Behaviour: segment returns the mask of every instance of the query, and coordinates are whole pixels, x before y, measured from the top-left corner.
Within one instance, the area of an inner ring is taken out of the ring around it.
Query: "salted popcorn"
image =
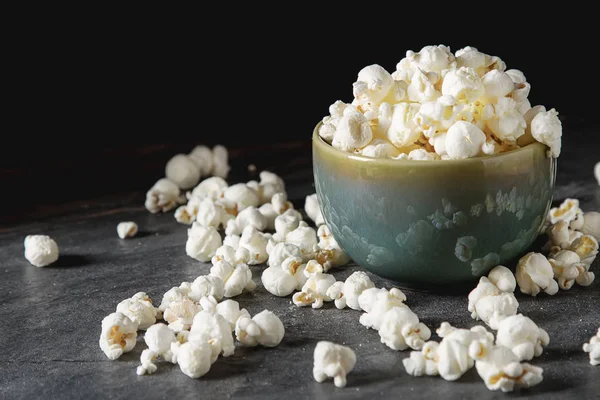
[[[506,65],[500,58],[483,53],[472,47],[465,47],[452,54],[447,46],[426,46],[417,53],[409,50],[391,75],[377,63],[363,68],[353,86],[354,99],[350,105],[336,100],[319,127],[319,136],[337,149],[369,157],[408,160],[460,159],[501,153],[527,145],[537,140],[550,148],[549,153],[557,158],[560,152],[562,127],[554,109],[548,111],[542,106],[531,107],[528,97],[531,87],[523,73],[516,69],[506,70]],[[451,126],[462,123],[451,131]]]
[[[314,352],[314,357],[313,376],[316,382],[322,383],[328,378],[333,378],[335,386],[340,387],[345,387],[347,382],[346,377],[352,370],[356,363],[356,356],[354,352],[351,348],[326,341],[321,341],[317,343]]]
[[[157,181],[147,193],[146,196],[145,205],[146,209],[152,213],[167,212],[174,208],[179,204],[180,194],[180,189],[176,184],[167,179],[164,178]]]
[[[531,360],[535,356],[540,356],[543,352],[543,346],[547,346],[550,340],[546,331],[538,327],[530,318],[526,317],[521,314],[517,314],[506,318],[501,321],[498,327],[496,338],[496,344],[507,347],[521,360]]]
[[[198,182],[200,178],[200,172],[195,162],[191,158],[184,154],[177,154],[168,161],[165,168],[165,175],[167,179],[176,184],[182,189],[189,189],[195,186]]]
[[[267,310],[264,310],[251,318],[247,315],[243,316],[238,319],[235,326],[235,334],[238,341],[245,346],[255,346],[260,345],[266,347],[276,347],[282,340],[285,333],[285,329],[280,319],[273,313]]]
[[[138,324],[119,311],[109,315],[102,320],[102,329],[99,344],[101,349],[110,360],[116,360],[124,353],[131,351],[134,347],[136,343]]]
[[[189,230],[188,228],[188,238],[186,244],[186,254],[195,259],[202,262],[207,262],[215,255],[216,251],[222,244],[222,240],[220,234],[215,228],[210,226],[206,227],[195,222]]]
[[[393,288],[388,291],[386,288],[370,288],[365,290],[359,295],[358,300],[359,306],[361,310],[365,311],[360,317],[359,321],[363,326],[377,330],[379,330],[385,313],[395,307],[407,307],[403,302],[407,300],[405,294],[397,288]]]
[[[133,322],[138,325],[138,329],[145,330],[156,322],[156,311],[149,297],[143,292],[138,292],[131,297],[120,302],[116,307],[116,311],[125,315]]]
[[[585,343],[583,346],[583,351],[589,354],[590,364],[594,366],[600,365],[600,329],[598,329],[598,333],[590,339],[589,343]]]
[[[347,306],[352,309],[357,310],[361,310],[358,299],[364,290],[375,287],[374,284],[366,273],[361,271],[356,271],[349,276],[344,282],[337,282],[330,287],[326,292],[327,296],[331,298],[335,301],[335,305],[338,309],[342,309]]]
[[[312,195],[306,196],[304,208],[306,213],[311,220],[318,226],[323,225],[325,222],[322,214],[320,208],[316,192]]]
[[[248,265],[254,265],[263,263],[267,260],[269,256],[266,250],[269,238],[269,235],[262,233],[252,226],[246,226],[243,230],[239,243],[239,247],[246,248],[249,252],[249,256]]]
[[[275,218],[274,223],[275,233],[272,238],[278,242],[285,241],[288,233],[294,230],[299,227],[299,225],[302,220],[302,216],[297,210],[290,209]]]
[[[213,170],[214,164],[213,159],[213,155],[212,150],[205,146],[198,145],[188,154],[188,158],[195,164],[199,172],[201,178],[207,176],[211,175]]]
[[[214,314],[206,311],[200,311],[194,318],[193,323],[188,338],[188,342],[202,342],[209,343],[212,349],[212,361],[216,360],[220,353],[225,357],[231,356],[234,352],[234,342],[230,325],[226,319],[218,313]]]
[[[265,269],[261,276],[261,281],[265,289],[270,293],[281,298],[287,296],[296,290],[297,290],[298,282],[295,276],[280,267],[273,266]]]
[[[327,295],[327,290],[336,282],[334,276],[326,273],[316,273],[309,277],[305,284],[303,286],[301,291],[294,294],[292,300],[294,304],[300,307],[304,307],[310,305],[314,308],[321,308],[325,302],[329,302],[334,300]]]
[[[526,388],[534,386],[543,381],[543,369],[526,363],[521,363],[519,357],[516,356],[511,349],[503,346],[494,346],[481,358],[476,361],[475,367],[479,375],[483,380],[487,388],[492,391],[499,390],[503,392],[512,392],[516,386]]]
[[[212,175],[226,179],[228,175],[230,168],[228,161],[228,151],[224,146],[220,145],[215,145],[212,150],[213,156],[213,168]]]
[[[304,222],[300,220],[298,227],[285,235],[285,242],[294,244],[300,248],[305,259],[307,260],[311,259],[318,249],[318,243],[317,234],[314,228],[310,227]]]
[[[384,313],[379,331],[381,342],[384,343],[393,350],[404,350],[408,348],[415,350],[422,350],[424,343],[431,338],[431,332],[427,326],[420,322],[416,314],[407,307],[395,307]]]
[[[24,241],[24,246],[25,248],[24,255],[29,263],[37,267],[45,267],[55,262],[59,256],[59,252],[57,244],[53,239],[45,235],[27,235]]]
[[[137,234],[138,230],[138,226],[135,222],[129,221],[125,222],[120,222],[117,226],[117,232],[118,236],[122,239],[125,239],[129,237],[133,237]]]
[[[230,325],[232,331],[234,331],[237,322],[240,318],[245,316],[250,317],[250,315],[245,308],[240,309],[238,302],[230,299],[227,299],[217,304],[215,311],[228,321]]]
[[[497,329],[499,322],[508,316],[515,315],[518,309],[518,303],[512,291],[509,290],[505,292],[500,289],[486,277],[481,277],[478,286],[469,294],[468,298],[469,302],[468,309],[471,313],[471,317],[477,320],[482,320],[493,329]],[[509,284],[507,289],[511,288]],[[512,274],[508,269],[508,273]],[[512,290],[515,290],[513,285]],[[506,267],[498,266],[504,268]]]
[[[554,275],[552,266],[545,256],[539,253],[531,252],[521,258],[517,265],[515,274],[516,280],[522,293],[536,296],[541,290],[550,295],[555,295],[558,291],[558,283],[553,279]]]
[[[514,292],[517,285],[515,277],[513,273],[507,268],[501,265],[495,267],[488,273],[488,277],[489,281],[495,285],[499,289],[503,292]]]
[[[211,360],[212,356],[212,348],[207,342],[199,341],[189,341],[179,346],[177,353],[177,363],[184,374],[195,379],[204,375],[209,371],[212,364]]]
[[[241,235],[245,227],[251,226],[260,231],[264,231],[267,227],[267,220],[261,212],[253,206],[250,206],[241,211],[234,219],[228,221],[226,226],[225,233],[227,236],[234,235]]]
[[[224,282],[219,276],[211,275],[204,275],[196,278],[190,285],[190,291],[184,292],[186,296],[193,300],[198,302],[201,299],[207,297],[213,297],[218,301],[222,299],[224,295]],[[169,303],[178,299],[178,295],[174,295],[175,299],[169,301]],[[166,292],[163,298],[163,303],[165,302]]]
[[[189,200],[187,207],[188,212],[194,217],[193,221],[197,222],[200,226],[219,228],[220,225],[226,226],[229,220],[233,219],[233,216],[228,213],[224,205],[209,198],[205,198],[198,202],[196,207],[190,212],[190,207],[194,207],[193,200]]]
[[[224,284],[224,297],[232,297],[240,295],[244,290],[252,292],[256,287],[256,285],[252,279],[252,273],[247,264],[240,264],[233,266],[224,260],[219,260],[210,268],[210,275],[220,278]]]

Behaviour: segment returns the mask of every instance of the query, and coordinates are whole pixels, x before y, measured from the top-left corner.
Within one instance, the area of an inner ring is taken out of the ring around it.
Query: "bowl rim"
[[[331,145],[323,140],[318,133],[318,131],[323,122],[321,121],[314,127],[312,140],[313,144],[333,156],[339,157],[361,162],[391,166],[411,166],[420,165],[424,166],[445,165],[473,164],[483,161],[502,158],[510,156],[517,156],[523,152],[530,151],[535,147],[546,150],[546,145],[536,141],[525,146],[509,151],[496,154],[463,159],[435,160],[401,160],[385,158],[377,158],[349,153],[335,148]]]

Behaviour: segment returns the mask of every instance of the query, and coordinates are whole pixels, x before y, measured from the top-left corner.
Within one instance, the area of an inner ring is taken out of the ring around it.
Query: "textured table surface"
[[[255,293],[234,298],[253,315],[266,308],[280,316],[287,330],[283,342],[276,348],[236,348],[234,356],[218,359],[208,374],[197,380],[188,378],[176,366],[160,362],[158,372],[151,376],[136,376],[135,369],[145,345],[140,334],[136,348],[116,361],[108,361],[98,346],[101,319],[115,309],[117,303],[139,291],[145,291],[158,303],[166,290],[208,272],[209,264],[198,262],[185,255],[186,227],[177,223],[171,214],[151,215],[142,208],[143,192],[80,203],[61,209],[62,215],[0,229],[0,301],[3,317],[0,327],[0,398],[228,398],[458,398],[503,398],[505,394],[488,391],[474,369],[456,382],[447,382],[439,377],[410,377],[405,372],[401,362],[410,352],[396,352],[382,344],[376,331],[368,330],[358,323],[359,311],[338,310],[329,302],[322,309],[298,308],[287,298],[272,297],[260,285]],[[531,363],[544,368],[544,381],[536,387],[518,392],[518,397],[587,399],[600,397],[600,367],[592,367],[581,347],[600,326],[600,279],[591,286],[559,292],[556,296],[540,295],[536,298],[518,295],[520,310],[549,332],[551,342],[542,355]],[[559,164],[555,203],[569,196],[579,197],[583,211],[600,210],[600,189],[593,179],[591,169],[595,157],[594,149],[570,150],[567,143]],[[233,182],[249,180],[245,165],[250,161],[279,173],[285,177],[290,197],[299,208],[305,195],[313,192],[309,148],[300,146],[282,162],[270,165],[251,158],[234,160]],[[329,340],[348,345],[356,351],[358,361],[345,389],[336,388],[330,380],[320,385],[312,379],[312,352],[318,340]],[[477,323],[468,316],[466,295],[448,296],[406,291],[409,305],[433,331],[443,320],[465,329]],[[47,268],[34,268],[23,258],[23,237],[31,233],[47,233],[58,242],[61,253],[60,261]],[[139,224],[140,233],[132,240],[119,240],[115,230],[117,222],[131,219]],[[359,267],[352,266],[332,272],[341,281]],[[391,287],[393,283],[371,275],[377,286]],[[259,282],[262,266],[252,267],[255,281]],[[597,259],[592,268],[598,273],[600,263]]]

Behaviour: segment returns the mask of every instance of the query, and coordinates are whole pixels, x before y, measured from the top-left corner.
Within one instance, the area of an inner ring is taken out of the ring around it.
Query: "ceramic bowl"
[[[538,143],[497,155],[461,160],[422,161],[378,159],[351,154],[335,149],[319,137],[317,125],[312,138],[314,175],[316,190],[323,215],[336,240],[357,264],[378,275],[396,281],[403,287],[431,290],[451,289],[452,285],[470,284],[499,264],[505,264],[522,255],[539,234],[551,204],[556,171],[556,159],[546,157],[546,147]]]

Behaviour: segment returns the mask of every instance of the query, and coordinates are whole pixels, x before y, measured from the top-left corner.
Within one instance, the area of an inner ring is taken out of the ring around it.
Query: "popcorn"
[[[174,287],[165,292],[162,299],[161,303],[158,308],[159,312],[164,312],[169,306],[171,302],[178,301],[182,300],[187,297],[188,293],[192,290],[186,286],[182,287]]]
[[[547,145],[550,149],[549,153],[552,157],[556,158],[560,155],[561,147],[562,126],[561,122],[558,118],[558,113],[554,108],[546,112],[541,112],[536,115],[531,122],[531,134],[537,141]]]
[[[452,96],[459,102],[464,101],[470,103],[478,99],[484,92],[484,85],[481,79],[473,68],[465,67],[461,67],[458,69],[447,71],[444,77],[441,89],[442,94],[445,96]]]
[[[179,201],[180,191],[179,187],[174,183],[164,178],[157,181],[147,193],[145,204],[146,209],[152,213],[167,212],[176,207]]]
[[[454,56],[451,52],[449,47],[442,45],[436,46],[425,46],[416,54],[411,51],[407,51],[406,55],[407,59],[411,61],[417,67],[424,71],[442,72],[442,71],[451,67],[455,60]]]
[[[177,362],[182,372],[189,377],[196,379],[204,375],[209,371],[212,364],[211,361],[212,354],[210,345],[205,342],[186,342],[179,347],[177,354]]]
[[[232,247],[232,248],[237,250],[239,248],[239,244],[241,239],[241,237],[236,235],[228,235],[230,236],[226,236],[223,240],[223,245],[226,245]]]
[[[224,284],[224,297],[233,297],[241,294],[244,290],[252,292],[256,287],[256,285],[252,279],[252,273],[247,264],[239,264],[234,267],[224,260],[219,260],[210,268],[210,275],[220,278]]]
[[[468,122],[462,121],[458,121],[451,126],[446,134],[445,147],[448,156],[453,159],[463,159],[477,156],[480,152],[482,146],[486,140],[485,134],[476,126]]]
[[[143,351],[141,355],[140,361],[142,365],[137,367],[136,373],[139,375],[152,374],[157,370],[157,366],[153,362],[158,356],[162,356],[166,359],[171,359],[170,351],[172,343],[176,341],[175,333],[164,324],[159,323],[153,325],[148,328],[144,336],[144,340],[149,348]]]
[[[391,124],[387,132],[387,139],[395,146],[400,148],[414,144],[419,138],[421,132],[418,130],[414,120],[420,108],[420,104],[416,103],[399,103],[392,106],[393,111],[392,115]]]
[[[178,223],[186,224],[187,225],[191,225],[195,220],[196,216],[190,212],[188,207],[187,205],[183,205],[181,206],[180,206],[175,210],[174,217]]]
[[[503,98],[512,92],[515,86],[512,76],[509,73],[494,69],[488,72],[483,76],[482,81],[486,97],[493,99],[498,99]],[[515,99],[513,100],[517,101],[519,100]]]
[[[276,347],[282,340],[285,333],[285,329],[280,319],[273,313],[267,310],[264,310],[251,318],[249,315],[240,317],[236,323],[235,328],[235,334],[238,341],[246,346],[256,346],[260,344],[265,347]]]
[[[302,259],[303,254],[300,248],[292,243],[280,242],[275,245],[275,246],[269,254],[268,265],[274,267],[281,267],[285,259],[289,258],[293,258]]]
[[[497,266],[491,270],[487,278],[481,277],[478,285],[468,296],[469,303],[468,308],[473,319],[482,320],[493,329],[497,329],[499,322],[509,316],[517,314],[518,306],[519,305],[513,293],[516,287],[515,279],[511,271],[507,268],[503,266]]]
[[[510,348],[517,357],[521,360],[530,360],[535,356],[540,356],[543,352],[543,347],[549,344],[549,337],[545,330],[538,327],[530,318],[526,317],[521,314],[517,314],[506,318],[500,322],[496,337],[496,344]]]
[[[294,244],[301,249],[304,259],[307,260],[311,259],[312,257],[318,249],[318,245],[317,234],[315,230],[303,221],[300,221],[297,228],[292,231],[287,233],[284,240],[288,243]]]
[[[188,189],[197,185],[200,178],[200,172],[195,162],[185,154],[177,154],[168,161],[165,168],[165,177],[177,185],[182,189]]]
[[[137,375],[144,375],[148,374],[148,375],[152,374],[157,371],[157,367],[154,363],[159,354],[148,349],[142,351],[140,357],[140,361],[141,365],[137,367],[136,372]]]
[[[373,139],[373,133],[368,121],[362,113],[347,109],[339,122],[332,141],[332,146],[340,150],[352,152],[358,149],[365,147]]]
[[[364,290],[375,287],[374,284],[366,273],[361,271],[356,271],[349,276],[344,282],[337,282],[334,284],[327,290],[326,295],[335,301],[335,305],[338,309],[342,309],[347,306],[352,309],[357,310],[361,310],[358,300],[359,297]]]
[[[346,346],[343,346],[326,341],[321,341],[317,343],[314,352],[314,357],[313,376],[316,382],[322,383],[326,378],[333,378],[335,386],[340,387],[345,387],[347,382],[346,377],[352,370],[356,363],[356,356],[353,350]]]
[[[518,102],[526,102],[531,88],[530,84],[526,82],[526,79],[524,75],[520,70],[514,69],[510,69],[505,72],[511,79],[513,81],[514,87],[509,96]]]
[[[227,222],[234,217],[229,215],[222,203],[216,202],[209,198],[205,198],[199,202],[195,214],[195,220],[199,225],[207,227],[213,227],[218,229],[220,225],[226,226]],[[188,211],[190,205],[188,202]]]
[[[102,321],[102,329],[99,342],[100,347],[107,357],[111,360],[116,360],[124,353],[131,351],[135,347],[137,335],[138,324],[119,311],[105,317]]]
[[[498,329],[499,323],[506,318],[517,314],[519,304],[513,293],[501,293],[494,296],[485,296],[476,303],[476,309],[477,317],[483,321],[493,329]]]
[[[550,295],[555,295],[558,291],[558,284],[553,278],[554,274],[551,265],[544,255],[538,253],[530,252],[521,258],[517,264],[515,276],[520,289],[522,293],[536,296],[541,290]]]
[[[196,186],[191,193],[191,197],[199,198],[200,199],[209,198],[213,200],[217,200],[223,191],[228,188],[228,184],[224,179],[220,177],[215,176],[205,179]]]
[[[527,125],[526,121],[522,114],[517,109],[517,103],[511,98],[502,97],[498,99],[496,104],[494,104],[494,116],[486,122],[487,128],[498,138],[503,141],[516,142],[520,137],[524,135]]]
[[[431,336],[431,332],[427,326],[420,322],[418,317],[407,307],[394,307],[386,312],[383,316],[379,332],[381,342],[394,350],[404,350],[410,348],[416,350],[421,350],[424,344]]]
[[[492,391],[499,390],[503,392],[510,392],[514,390],[515,386],[527,388],[539,384],[543,379],[543,369],[526,363],[521,363],[518,357],[509,348],[502,346],[495,346],[481,359],[475,362],[475,366],[479,375],[484,381],[487,388]]]
[[[189,330],[192,324],[195,315],[202,310],[202,307],[186,297],[180,300],[175,300],[170,302],[168,307],[164,310],[163,319],[169,323],[168,327],[174,332],[177,333],[185,330]]]
[[[255,208],[254,206],[250,206],[241,211],[236,217],[228,222],[225,231],[226,236],[235,235],[240,235],[246,226],[251,226],[260,231],[264,231],[267,226],[267,221],[260,211]]]
[[[350,261],[350,257],[343,251],[331,233],[327,225],[321,225],[318,229],[317,234],[319,238],[318,246],[318,250],[314,258],[322,265],[325,272],[334,267],[337,267],[345,265]]]
[[[230,264],[234,266],[240,264],[246,264],[249,260],[250,256],[249,252],[246,248],[242,247],[238,247],[237,250],[232,247],[227,245],[223,245],[216,251],[215,256],[212,257],[211,262],[214,264],[221,260],[225,260]]]
[[[239,246],[247,249],[250,254],[248,265],[254,265],[263,263],[268,260],[268,255],[266,248],[268,242],[269,236],[259,231],[252,226],[246,226],[243,230],[240,240]]]
[[[409,101],[422,103],[435,100],[441,96],[440,91],[436,89],[435,85],[441,77],[437,72],[425,72],[421,69],[417,69],[412,76],[410,83],[407,88],[407,92]]]
[[[228,175],[230,168],[228,162],[228,152],[225,147],[220,145],[216,145],[212,150],[213,154],[213,175],[219,177],[226,179]]]
[[[207,262],[214,256],[216,251],[222,244],[221,236],[215,228],[211,226],[205,227],[196,222],[194,222],[192,226],[188,231],[188,238],[186,244],[186,254],[195,259],[202,262]]]
[[[323,225],[325,222],[322,214],[320,208],[316,192],[312,195],[306,196],[304,208],[306,213],[311,220],[318,226]]]
[[[498,265],[491,270],[488,274],[488,280],[492,283],[502,291],[502,292],[511,293],[515,291],[517,283],[512,271],[502,265]]]
[[[569,199],[564,200],[558,208],[551,208],[548,215],[549,217],[550,223],[554,225],[560,221],[565,221],[569,223],[576,218],[579,210],[579,201],[576,199],[567,198]]]
[[[285,193],[285,184],[282,178],[275,174],[271,172],[267,171],[262,171],[259,175],[260,179],[260,183],[258,185],[258,191],[260,199],[260,203],[264,204],[272,201],[272,197],[277,193]]]
[[[27,235],[24,241],[24,246],[25,248],[24,255],[28,262],[34,266],[39,267],[45,267],[55,262],[59,256],[59,252],[57,244],[53,239],[45,235]]]
[[[468,67],[474,69],[479,76],[483,76],[492,69],[497,69],[502,71],[506,70],[506,66],[500,58],[479,52],[475,47],[468,46],[459,50],[455,54],[457,67]]]
[[[569,229],[569,223],[566,221],[558,221],[557,223],[549,227],[546,232],[549,238],[549,243],[545,246],[551,245],[560,249],[566,249],[570,248],[573,242],[578,238],[582,236],[581,232],[573,231]]]
[[[117,231],[118,235],[121,239],[125,239],[129,237],[133,237],[137,234],[138,230],[138,227],[136,223],[131,221],[126,221],[128,222],[120,222],[117,226]]]
[[[425,149],[416,149],[411,151],[408,155],[408,160],[425,161],[438,160],[441,158],[435,153],[426,151]]]
[[[213,157],[213,153],[207,146],[198,145],[188,154],[188,158],[194,163],[199,171],[201,177],[211,175],[214,166]]]
[[[281,298],[287,296],[297,289],[297,280],[295,276],[277,266],[271,266],[264,270],[261,276],[261,280],[265,289],[270,293]]]
[[[302,220],[302,216],[297,210],[290,209],[285,212],[281,215],[275,218],[274,225],[276,233],[273,235],[273,239],[279,242],[285,240],[288,233],[298,228]]]
[[[234,205],[238,212],[250,206],[259,207],[260,199],[257,191],[251,188],[244,183],[240,183],[227,187],[223,192],[223,198],[228,202]]]
[[[599,327],[597,334],[590,339],[589,343],[585,343],[583,346],[583,351],[589,354],[590,364],[594,366],[600,365],[600,329]]]
[[[194,318],[188,339],[189,342],[201,342],[210,344],[212,351],[212,362],[214,362],[220,353],[225,357],[231,356],[234,352],[234,343],[231,328],[229,323],[224,317],[219,314],[212,314],[206,311],[200,311]]]
[[[223,298],[225,290],[223,281],[220,277],[211,275],[198,276],[191,284],[190,290],[186,295],[191,299],[195,301],[200,301],[201,298],[212,296],[218,301]]]
[[[316,273],[308,278],[301,291],[294,294],[292,300],[295,305],[302,307],[312,305],[312,308],[321,308],[324,302],[329,302],[333,300],[327,294],[327,290],[336,282],[333,275],[322,273]]]
[[[436,355],[439,347],[439,343],[432,341],[428,341],[423,346],[422,351],[412,351],[409,357],[402,360],[407,373],[412,376],[420,376],[425,375],[432,376],[439,375],[438,366],[439,357]]]
[[[368,103],[377,105],[383,102],[391,95],[393,95],[393,91],[395,84],[394,80],[390,74],[382,67],[376,64],[365,67],[360,71],[359,71],[357,80],[353,85],[353,94],[360,104]]]
[[[586,235],[594,236],[596,240],[600,241],[600,212],[586,212],[583,217],[584,219],[583,227],[581,228],[581,232]]]
[[[137,329],[145,330],[156,322],[156,311],[149,297],[143,292],[138,292],[128,299],[122,301],[117,305],[116,310],[126,316],[137,325]]]
[[[570,250],[574,251],[580,258],[582,263],[586,264],[589,267],[593,262],[598,254],[599,246],[598,242],[594,236],[588,235],[584,235],[574,240],[570,248]]]
[[[265,220],[266,224],[266,229],[271,231],[275,230],[275,220],[279,214],[275,210],[271,203],[265,203],[258,208],[258,210]]]
[[[584,223],[584,214],[582,210],[578,209],[575,217],[569,224],[569,229],[579,231],[583,229]]]
[[[229,299],[227,299],[216,305],[216,312],[219,314],[229,322],[232,331],[234,331],[237,322],[240,318],[245,317],[250,317],[250,315],[245,308],[239,309],[239,302]]]
[[[396,157],[401,153],[398,149],[387,140],[383,139],[376,138],[371,141],[368,145],[361,149],[355,151],[356,153],[366,157],[381,158],[392,158]],[[321,215],[321,224],[324,223]]]
[[[381,325],[384,314],[391,309],[395,307],[405,307],[404,302],[406,298],[405,294],[397,288],[393,288],[389,290],[383,288],[379,289],[375,288],[367,288],[359,295],[358,300],[359,306],[361,310],[366,311],[360,317],[359,321],[363,326],[377,330],[379,330]]]
[[[568,290],[574,285],[575,281],[579,276],[588,271],[584,264],[580,262],[580,258],[578,254],[569,250],[561,250],[554,255],[549,260],[553,270],[555,279],[557,279],[559,287],[564,290]]]

